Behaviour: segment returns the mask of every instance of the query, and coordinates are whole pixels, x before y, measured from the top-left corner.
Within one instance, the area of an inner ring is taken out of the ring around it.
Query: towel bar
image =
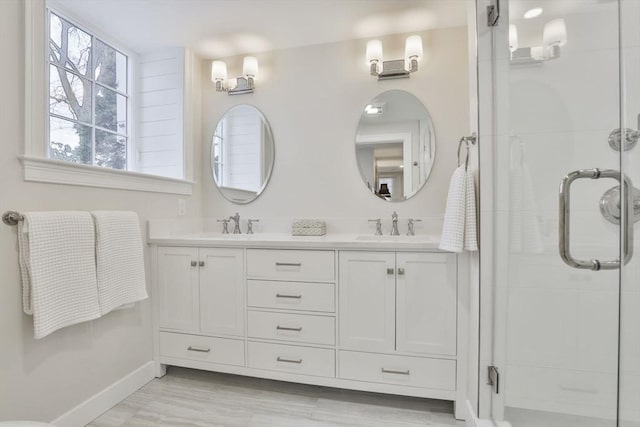
[[[16,225],[25,218],[17,211],[6,211],[2,216],[2,220],[4,224],[9,225]]]

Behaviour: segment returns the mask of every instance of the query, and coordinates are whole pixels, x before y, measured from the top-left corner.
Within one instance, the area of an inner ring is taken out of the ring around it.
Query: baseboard
[[[143,386],[154,378],[154,362],[150,361],[109,386],[67,412],[53,421],[52,424],[61,427],[79,427],[84,426],[120,402]]]

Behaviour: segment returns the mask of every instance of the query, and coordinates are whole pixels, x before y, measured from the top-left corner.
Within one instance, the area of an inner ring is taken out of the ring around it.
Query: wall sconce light
[[[517,27],[513,24],[509,26],[509,48],[511,52],[511,63],[515,65],[524,65],[537,64],[560,57],[560,48],[567,43],[567,34],[566,25],[564,19],[555,19],[545,24],[543,32],[543,46],[522,47],[518,48],[518,38]]]
[[[250,56],[244,57],[243,66],[243,76],[236,79],[237,82],[235,88],[230,88],[226,85],[227,75],[227,66],[225,62],[221,61],[213,61],[211,68],[211,80],[216,84],[216,91],[222,92],[225,91],[230,95],[236,95],[250,93],[254,92],[255,86],[254,79],[258,72],[258,63],[257,58]]]
[[[370,68],[370,75],[378,77],[378,80],[408,78],[412,72],[418,71],[418,64],[423,55],[422,38],[418,35],[414,35],[407,38],[405,45],[405,55],[406,59],[383,61],[382,44],[380,40],[371,40],[367,43],[366,52],[366,61]],[[379,65],[382,61],[382,69],[381,71]]]

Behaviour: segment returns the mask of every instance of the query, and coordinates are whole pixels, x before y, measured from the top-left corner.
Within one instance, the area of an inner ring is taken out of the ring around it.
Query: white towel
[[[465,166],[461,165],[455,170],[451,179],[447,201],[442,235],[439,247],[444,250],[455,252],[461,252],[464,250],[473,251],[477,250],[477,236],[476,213],[475,190],[472,173],[465,170]]]
[[[138,216],[135,212],[123,211],[95,211],[91,213],[94,219],[96,227],[96,249],[97,277],[100,311],[102,315],[122,306],[148,298],[146,289],[142,240]]]
[[[23,289],[23,309],[26,314],[32,314],[34,322],[34,337],[38,340],[61,328],[100,317],[97,289],[95,255],[95,234],[93,220],[88,212],[35,212],[24,214],[24,221],[19,224],[18,238],[19,244],[19,262],[21,270]]]
[[[521,163],[510,168],[510,231],[510,248],[512,253],[542,253],[544,248],[542,240],[531,178],[526,163]]]

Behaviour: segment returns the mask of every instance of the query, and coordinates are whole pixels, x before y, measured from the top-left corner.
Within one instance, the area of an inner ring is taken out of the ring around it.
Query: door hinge
[[[493,0],[491,5],[487,6],[487,25],[490,27],[497,26],[500,16],[500,0]]]
[[[488,378],[487,383],[492,386],[493,389],[496,394],[499,394],[500,375],[499,374],[498,368],[494,366],[488,366]]]

